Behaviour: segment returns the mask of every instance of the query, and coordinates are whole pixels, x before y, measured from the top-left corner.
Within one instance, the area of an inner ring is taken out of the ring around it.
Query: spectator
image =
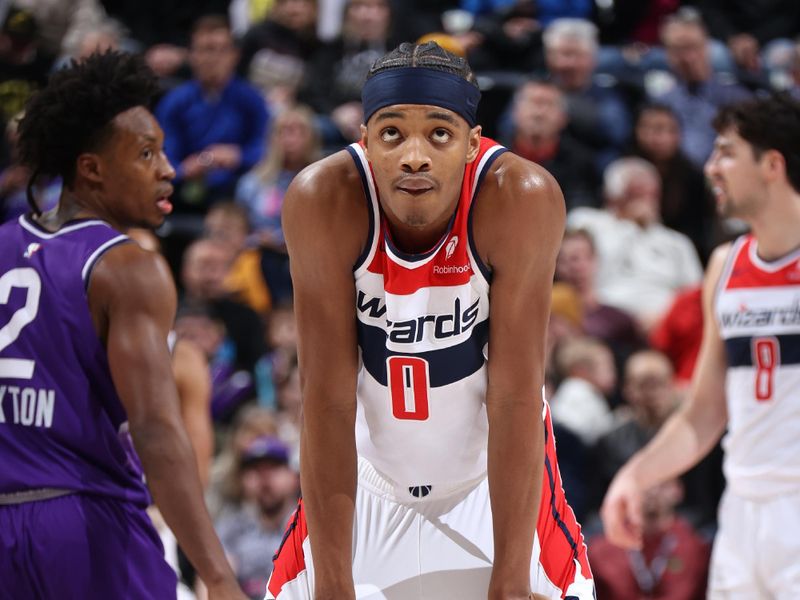
[[[216,240],[201,239],[192,243],[185,252],[181,272],[181,281],[184,291],[183,302],[197,301],[211,305],[210,318],[212,322],[218,319],[225,325],[221,338],[229,337],[232,343],[230,350],[234,355],[228,355],[228,360],[236,371],[243,370],[255,378],[257,374],[256,364],[265,354],[263,321],[253,310],[233,298],[225,284],[234,258],[234,250],[227,244]],[[211,353],[212,347],[205,347],[209,357],[216,353]],[[207,326],[203,331],[211,331]]]
[[[56,57],[62,50],[62,44],[75,30],[79,29],[84,31],[101,24],[105,17],[105,11],[101,3],[97,0],[14,0],[10,4],[31,15],[37,24],[37,36],[41,50],[48,57]],[[13,7],[9,15],[13,13]]]
[[[682,134],[680,122],[676,114],[666,105],[648,104],[641,109],[636,120],[632,154],[646,159],[656,167],[661,178],[661,195],[660,210],[661,220],[664,225],[688,236],[694,244],[704,264],[713,248],[712,233],[714,227],[715,211],[713,202],[706,188],[704,174],[685,155],[680,147]]]
[[[154,66],[150,59],[151,50],[184,53],[179,57],[175,54],[179,61],[175,68],[179,67],[185,56],[185,48],[189,45],[194,25],[200,15],[225,15],[231,0],[171,0],[167,2],[163,0],[138,0],[134,3],[127,0],[101,0],[102,4],[109,16],[121,22],[130,33],[131,38],[139,43],[142,50],[148,50],[145,55],[149,65]],[[63,0],[49,0],[54,3],[63,4]],[[25,0],[41,4],[42,0]],[[83,3],[89,0],[76,0]]]
[[[555,281],[552,288],[550,317],[548,327],[548,339],[553,338],[553,343],[547,343],[548,350],[553,350],[556,344],[562,339],[570,337],[575,337],[584,333],[582,324],[583,320],[583,306],[579,295],[574,287],[570,283],[562,281]],[[555,336],[549,335],[556,332]]]
[[[285,193],[293,178],[304,168],[320,157],[320,137],[314,124],[313,115],[307,107],[297,106],[288,109],[278,116],[274,124],[269,144],[270,150],[263,160],[241,179],[236,191],[237,202],[246,207],[255,231],[253,237],[262,250],[263,272],[275,303],[291,299],[292,290],[288,267],[288,262],[281,224],[281,210]]]
[[[680,402],[680,395],[673,378],[674,374],[671,364],[665,355],[655,350],[642,350],[632,355],[625,365],[622,393],[625,404],[618,410],[618,422],[612,430],[599,437],[592,451],[594,462],[591,498],[591,509],[598,509],[606,490],[612,479],[621,466],[653,437]],[[696,527],[713,524],[721,490],[721,467],[718,449],[711,457],[705,459],[681,478],[686,492],[681,505],[681,511]]]
[[[305,75],[307,63],[316,51],[320,43],[316,35],[317,9],[317,0],[275,0],[266,19],[252,26],[242,39],[242,54],[238,72],[259,88],[277,110],[296,102],[296,95]]]
[[[176,166],[176,212],[191,210],[202,213],[215,201],[233,195],[237,178],[257,163],[263,155],[268,116],[264,101],[253,87],[234,76],[238,53],[225,17],[206,16],[199,18],[193,29],[189,57],[195,79],[169,92],[158,105],[156,114],[165,134],[165,150],[172,164]]]
[[[585,334],[602,340],[612,348],[616,357],[626,357],[633,350],[643,344],[635,322],[629,314],[612,306],[600,303],[595,284],[597,269],[597,259],[594,240],[588,231],[581,229],[566,229],[556,264],[556,276],[559,281],[569,284],[575,289],[579,296],[582,308],[581,326]]]
[[[212,464],[210,482],[206,497],[210,514],[217,521],[228,514],[236,513],[244,500],[244,492],[239,474],[240,459],[242,454],[255,439],[264,436],[278,436],[274,412],[253,404],[243,407],[236,413],[229,431],[225,431],[224,441],[221,451]]]
[[[238,472],[245,502],[237,509],[219,518],[215,526],[242,589],[252,600],[262,600],[269,576],[272,571],[272,558],[280,546],[289,520],[296,506],[299,490],[299,475],[290,465],[290,452],[288,447],[280,438],[273,436],[262,436],[250,442],[240,457]]]
[[[22,112],[29,97],[35,90],[46,83],[47,76],[55,56],[43,50],[40,42],[38,25],[32,11],[12,7],[8,12],[0,30],[0,120],[7,124],[12,117]]]
[[[569,118],[569,131],[574,137],[593,149],[596,154],[598,168],[602,169],[619,155],[631,132],[631,121],[628,108],[621,94],[608,85],[601,85],[593,78],[598,52],[597,29],[590,21],[572,18],[561,18],[553,21],[544,32],[543,37],[547,70],[565,95]]]
[[[251,229],[247,211],[242,205],[229,201],[223,201],[212,206],[204,220],[205,235],[210,239],[219,241],[229,246],[234,256],[233,262],[225,279],[224,286],[231,293],[232,298],[246,305],[262,317],[266,316],[271,306],[271,295],[261,269],[262,260],[261,251],[253,242],[250,235]]]
[[[709,40],[707,32],[698,11],[685,7],[666,18],[661,28],[661,37],[674,78],[668,89],[649,89],[651,99],[670,107],[679,118],[683,127],[681,146],[685,154],[696,167],[701,168],[711,152],[716,134],[711,125],[711,120],[721,106],[749,97],[749,92],[724,75],[713,73],[709,53]]]
[[[389,0],[348,0],[344,9],[342,33],[336,39],[320,47],[314,54],[309,64],[301,99],[324,117],[326,145],[345,144],[360,139],[360,125],[363,119],[361,107],[361,88],[371,65],[379,58],[396,45],[392,35],[392,17]]]
[[[599,436],[595,450],[596,462],[595,476],[594,508],[598,507],[608,485],[616,472],[632,454],[646,443],[657,431],[661,425],[677,406],[679,397],[673,385],[673,369],[667,358],[659,352],[650,350],[643,350],[633,354],[625,363],[622,394],[625,404],[618,409],[620,421],[611,431]]]
[[[260,398],[264,405],[272,409],[277,409],[279,405],[283,406],[282,401],[288,399],[279,397],[282,393],[280,388],[290,379],[298,362],[297,351],[297,337],[296,322],[292,303],[284,302],[273,307],[269,315],[267,326],[266,340],[269,351],[265,358],[264,364],[272,382],[273,396],[268,398]],[[285,435],[283,439],[288,439]]]
[[[470,65],[476,70],[505,71],[512,70],[529,73],[541,70],[542,65],[541,24],[537,16],[537,3],[525,1],[483,3],[483,8],[474,5],[467,10],[451,10],[442,14],[442,23],[446,32],[455,36],[467,52]]]
[[[627,551],[612,544],[601,535],[588,541],[598,597],[619,600],[639,600],[643,598],[658,600],[705,600],[710,556],[710,546],[687,521],[676,515],[675,508],[682,495],[682,487],[678,480],[672,479],[648,491],[643,498],[643,544],[641,549]]]
[[[564,132],[569,122],[564,96],[558,87],[551,82],[532,80],[522,84],[515,92],[512,108],[512,132],[506,144],[514,152],[527,159],[542,165],[554,176],[561,186],[568,209],[584,206],[598,206],[597,191],[599,184],[599,178],[593,162],[591,151]]]
[[[280,436],[294,448],[299,448],[302,419],[302,397],[300,381],[300,372],[297,364],[295,361],[291,366],[288,376],[277,385],[277,398],[278,412],[277,419]]]
[[[660,178],[654,166],[640,158],[622,158],[609,165],[604,175],[606,209],[579,208],[568,214],[568,227],[587,229],[597,245],[598,266],[597,287],[599,300],[627,312],[635,317],[644,331],[648,331],[667,309],[676,293],[682,288],[699,282],[702,276],[702,268],[692,243],[686,236],[665,227],[659,221]]]
[[[119,22],[110,18],[104,18],[100,21],[83,27],[75,28],[65,37],[62,46],[62,58],[73,58],[79,60],[94,52],[100,52],[119,49],[123,45],[124,30]]]
[[[787,69],[794,38],[800,30],[800,4],[792,0],[698,0],[697,5],[713,37],[727,44],[732,57],[739,70],[747,74],[759,74],[764,68],[768,73],[775,74]]]
[[[554,360],[556,369],[561,381],[551,401],[553,421],[568,429],[578,436],[585,445],[592,445],[599,436],[611,429],[614,420],[606,397],[613,392],[616,384],[616,373],[612,354],[606,345],[595,339],[584,337],[566,339],[555,348]]]
[[[183,302],[178,309],[174,327],[178,340],[187,341],[198,348],[207,362],[210,373],[210,412],[214,422],[227,423],[239,407],[255,395],[255,385],[252,373],[244,369],[237,362],[237,353],[235,344],[228,333],[225,324],[212,304],[195,299]]]

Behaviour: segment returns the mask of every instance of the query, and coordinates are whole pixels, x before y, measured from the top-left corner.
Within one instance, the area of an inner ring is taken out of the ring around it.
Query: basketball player
[[[624,466],[611,484],[601,511],[608,538],[621,546],[640,546],[642,492],[689,469],[713,447],[727,427],[724,469],[728,486],[719,509],[719,529],[713,550],[708,598],[714,599],[776,599],[800,597],[800,411],[800,188],[800,105],[787,98],[775,97],[743,103],[721,111],[714,122],[718,133],[713,153],[704,167],[722,216],[740,218],[749,224],[752,232],[715,251],[709,264],[703,290],[704,331],[702,348],[688,399],[651,442]]]
[[[164,559],[161,544],[145,512],[150,497],[143,482],[142,465],[157,505],[210,590],[210,598],[243,599],[207,515],[190,445],[182,424],[166,340],[175,309],[175,291],[166,263],[154,253],[144,251],[123,234],[129,226],[157,227],[171,208],[169,198],[174,171],[162,152],[163,134],[146,106],[158,85],[139,57],[112,52],[94,55],[52,75],[46,88],[31,98],[19,128],[21,157],[37,176],[62,176],[65,185],[57,209],[42,215],[29,193],[33,212],[0,227],[0,585],[0,599],[153,599],[176,598],[176,577]]]
[[[422,45],[404,44],[374,63],[363,89],[364,122],[361,142],[306,168],[289,188],[283,218],[294,283],[304,404],[301,456],[303,499],[276,559],[266,598],[293,599],[431,598],[494,599],[593,598],[593,587],[581,531],[562,493],[549,412],[542,399],[544,344],[554,266],[564,223],[564,201],[557,184],[548,173],[483,137],[475,115],[480,94],[467,63],[431,42]]]

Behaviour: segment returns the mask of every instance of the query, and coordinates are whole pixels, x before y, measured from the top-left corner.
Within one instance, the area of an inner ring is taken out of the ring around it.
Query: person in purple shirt
[[[265,101],[257,89],[234,75],[239,55],[226,17],[210,15],[198,18],[192,31],[189,60],[195,78],[168,93],[157,106],[156,116],[165,133],[165,150],[169,159],[176,167],[176,207],[181,211],[205,212],[210,203],[233,196],[238,178],[259,162],[265,150],[267,135],[268,113]]]
[[[19,127],[20,161],[32,170],[29,192],[38,178],[61,176],[65,184],[56,208],[43,214],[30,193],[31,212],[0,227],[0,598],[158,600],[176,598],[176,576],[164,559],[161,543],[145,511],[152,497],[215,600],[243,600],[206,510],[194,458],[181,418],[167,342],[176,304],[176,294],[167,264],[158,254],[144,250],[124,234],[130,226],[156,228],[171,210],[173,169],[163,153],[163,133],[146,106],[157,89],[156,79],[141,58],[116,52],[98,53],[53,74],[46,88],[31,97]]]

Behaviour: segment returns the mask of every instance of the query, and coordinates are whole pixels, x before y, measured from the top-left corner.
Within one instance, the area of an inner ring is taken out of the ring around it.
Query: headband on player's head
[[[477,86],[452,73],[421,67],[403,67],[380,72],[367,80],[362,89],[362,102],[364,114],[364,124],[378,110],[387,106],[398,104],[432,105],[448,109],[458,114],[466,120],[471,128],[477,124],[477,108],[481,95]]]

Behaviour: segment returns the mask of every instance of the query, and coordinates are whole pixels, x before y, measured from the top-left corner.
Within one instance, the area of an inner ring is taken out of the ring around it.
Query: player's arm
[[[494,530],[495,557],[489,593],[489,599],[530,598],[530,566],[542,484],[545,442],[544,435],[542,390],[544,381],[545,343],[555,262],[564,230],[565,212],[563,196],[555,180],[541,168],[510,153],[498,159],[493,179],[488,178],[477,202],[481,212],[476,214],[476,243],[492,268],[487,404],[489,428],[488,451],[488,475]]]
[[[176,294],[170,272],[164,259],[133,244],[124,244],[108,251],[92,272],[89,290],[89,304],[99,333],[106,343],[110,369],[116,389],[127,412],[130,432],[156,503],[170,528],[208,588],[212,598],[243,598],[214,531],[205,506],[193,452],[181,419],[178,397],[166,340],[175,314]]]
[[[303,421],[301,433],[301,480],[315,570],[315,600],[354,598],[351,560],[354,504],[357,469],[355,438],[356,388],[358,363],[353,266],[363,246],[367,228],[365,203],[360,215],[345,182],[337,181],[351,159],[343,152],[305,169],[294,181],[285,196],[282,219],[290,261],[294,292],[294,306],[298,330],[298,347],[303,403]],[[364,231],[362,235],[353,233],[358,226]],[[361,196],[360,182],[356,191]]]
[[[207,486],[214,443],[213,429],[210,410],[211,394],[211,383],[208,362],[202,352],[193,344],[186,340],[178,340],[173,350],[172,365],[178,391],[182,419],[195,455],[202,487]]]
[[[725,402],[725,374],[727,366],[725,351],[714,312],[714,296],[730,246],[724,246],[717,249],[711,257],[703,287],[703,304],[704,326],[702,345],[689,393],[681,407],[671,416],[651,442],[641,450],[621,469],[612,482],[604,500],[601,513],[606,535],[614,543],[624,547],[637,547],[641,545],[641,494],[649,488],[685,472],[706,455],[720,438],[727,424],[727,410]]]

